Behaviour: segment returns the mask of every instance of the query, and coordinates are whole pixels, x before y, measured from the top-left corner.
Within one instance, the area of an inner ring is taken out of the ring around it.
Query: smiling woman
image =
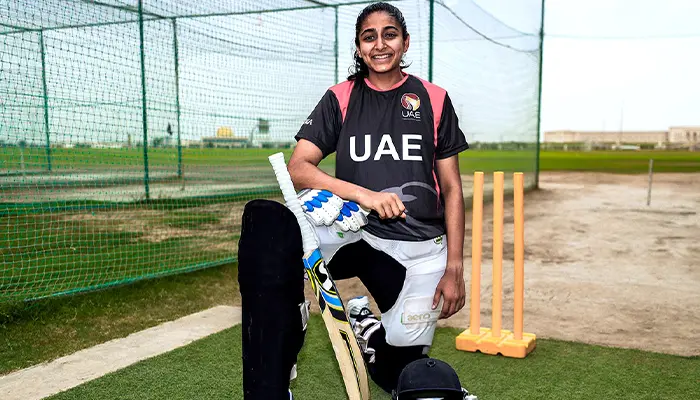
[[[381,313],[381,320],[370,313],[368,297],[349,300],[346,305],[353,329],[362,349],[368,371],[374,382],[390,394],[396,387],[399,375],[407,364],[425,357],[432,343],[437,320],[450,317],[464,306],[465,292],[463,277],[464,207],[458,155],[469,147],[461,129],[450,97],[445,89],[405,72],[404,56],[409,49],[410,37],[402,11],[387,3],[376,3],[366,7],[358,16],[355,25],[354,61],[346,81],[330,87],[295,135],[298,142],[290,159],[288,168],[296,189],[322,189],[369,211],[366,223],[360,232],[338,232],[329,239],[326,225],[316,227],[328,272],[336,281],[358,277],[368,289]],[[318,167],[321,160],[335,153],[335,176],[330,176]],[[425,315],[427,320],[411,321],[406,315]],[[241,270],[258,268],[240,263]],[[260,332],[273,329],[257,324]]]
[[[404,17],[398,9],[385,3],[376,3],[365,8],[357,18],[355,39],[356,49],[354,56],[354,73],[347,79],[351,80],[367,78],[376,86],[383,89],[390,87],[403,78],[401,70],[407,67],[403,62],[404,56],[408,50],[410,42],[410,37]]]

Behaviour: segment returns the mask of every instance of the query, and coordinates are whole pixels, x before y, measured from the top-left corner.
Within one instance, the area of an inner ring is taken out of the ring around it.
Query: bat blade
[[[287,206],[294,214],[300,226],[304,251],[303,262],[313,291],[318,304],[335,354],[349,400],[370,400],[370,392],[367,372],[359,345],[351,328],[342,300],[339,295],[335,284],[327,268],[321,252],[318,247],[312,228],[304,215],[285,164],[283,153],[278,153],[269,157],[282,192]]]
[[[367,374],[361,351],[350,325],[341,299],[338,294],[337,288],[332,278],[326,269],[325,262],[320,251],[316,249],[310,253],[307,253],[304,258],[304,263],[311,286],[318,303],[326,327],[345,383],[346,390],[350,399],[369,399],[370,395]]]

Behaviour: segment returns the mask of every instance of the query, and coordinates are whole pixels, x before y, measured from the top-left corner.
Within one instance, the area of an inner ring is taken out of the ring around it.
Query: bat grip
[[[287,207],[292,211],[296,218],[300,227],[303,245],[303,249],[305,254],[317,248],[318,246],[315,235],[309,223],[304,214],[300,200],[298,198],[285,162],[283,153],[279,152],[268,157],[272,166],[285,201]]]

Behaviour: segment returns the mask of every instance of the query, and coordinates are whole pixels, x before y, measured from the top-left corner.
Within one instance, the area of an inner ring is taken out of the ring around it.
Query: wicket
[[[480,304],[483,208],[483,195],[484,173],[477,171],[474,175],[472,222],[472,255],[470,321],[470,327],[456,337],[456,346],[458,350],[496,355],[500,354],[507,357],[523,358],[536,347],[536,335],[523,332],[524,274],[524,184],[523,173],[517,172],[513,174],[514,218],[514,320],[512,332],[501,328],[502,293],[503,239],[503,222],[504,172],[493,172],[493,268],[492,321],[491,329],[480,327]]]

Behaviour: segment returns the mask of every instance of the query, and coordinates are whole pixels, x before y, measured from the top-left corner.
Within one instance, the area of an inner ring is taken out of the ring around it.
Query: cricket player
[[[401,10],[384,2],[367,6],[356,18],[354,72],[343,82],[328,89],[295,136],[298,142],[287,166],[307,216],[314,226],[329,273],[336,280],[358,277],[375,300],[381,315],[372,315],[367,296],[348,300],[346,306],[372,380],[389,394],[396,390],[402,370],[416,360],[427,359],[438,318],[449,318],[465,305],[465,286],[463,270],[464,206],[457,154],[469,148],[446,90],[405,72],[404,56],[409,49],[410,37]],[[295,218],[281,203],[256,199],[245,206],[239,250],[239,280],[243,303],[244,391],[247,397],[274,399],[288,398],[288,378],[294,375],[295,358],[303,343],[309,306],[303,297],[302,243]],[[330,176],[317,167],[321,160],[334,153],[336,158],[335,176]]]

